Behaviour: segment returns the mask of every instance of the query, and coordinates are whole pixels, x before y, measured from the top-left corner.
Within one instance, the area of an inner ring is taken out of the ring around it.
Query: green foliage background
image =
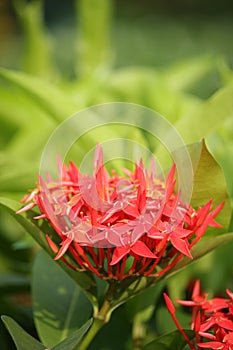
[[[179,0],[171,9],[166,1],[155,7],[151,2],[144,6],[134,1],[87,0],[67,1],[66,6],[62,1],[50,2],[15,0],[11,2],[5,0],[1,16],[4,20],[1,33],[0,78],[0,196],[19,200],[28,189],[34,187],[42,150],[49,136],[56,126],[71,114],[94,104],[117,101],[138,103],[156,110],[172,122],[187,143],[197,142],[206,137],[208,148],[223,168],[231,201],[233,200],[233,48],[232,44],[233,26],[231,4],[226,2],[216,12],[213,3],[204,7],[198,2],[189,9]],[[36,315],[36,329],[34,324],[31,285],[35,288],[35,281],[32,276],[32,265],[38,247],[22,228],[4,209],[0,211],[0,314],[10,315],[34,337],[39,334],[45,345],[48,340]],[[139,331],[147,337],[147,350],[155,334],[160,335],[174,329],[156,287],[150,290],[150,303],[144,305],[146,296],[134,298],[114,313],[111,326],[107,325],[99,334],[90,349],[112,350],[122,348],[132,349],[131,333],[135,339]],[[233,243],[228,243],[169,279],[166,284],[166,288],[173,299],[184,297],[190,278],[200,278],[204,289],[212,293],[222,294],[226,287],[233,289],[232,274],[233,257],[232,253]],[[105,139],[106,129],[101,129],[80,140],[74,160],[79,162],[83,155],[97,142]],[[120,132],[151,148],[150,140],[137,130],[107,130],[113,137]],[[15,348],[1,323],[0,328],[1,349],[10,350]],[[180,310],[180,321],[186,323],[187,316]],[[34,267],[35,274],[40,273],[38,260]],[[215,187],[216,177],[207,179]],[[225,230],[233,231],[233,223]],[[87,320],[90,306],[87,300]],[[144,326],[144,321],[149,321],[149,328]],[[39,293],[37,289],[33,289],[33,294]],[[164,150],[156,149],[162,155]],[[47,294],[51,286],[47,285]]]

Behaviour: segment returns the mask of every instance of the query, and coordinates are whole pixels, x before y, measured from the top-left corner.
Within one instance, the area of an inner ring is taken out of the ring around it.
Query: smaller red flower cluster
[[[178,303],[182,305],[192,307],[192,320],[191,327],[195,332],[195,341],[198,350],[205,348],[206,349],[233,350],[233,293],[227,289],[226,290],[227,298],[216,297],[212,299],[208,299],[208,294],[206,293],[202,294],[200,288],[200,283],[198,279],[194,286],[191,300],[185,301],[181,300],[177,300]],[[175,309],[169,297],[164,292],[164,296],[169,312],[170,312],[177,327],[186,340],[192,350],[196,349],[194,344],[187,338],[178,321],[175,315]]]
[[[120,176],[115,172],[109,174],[104,166],[102,147],[97,146],[94,162],[94,172],[93,176],[82,174],[72,161],[68,167],[59,162],[59,179],[55,181],[48,174],[45,182],[40,176],[37,188],[23,198],[22,202],[28,204],[17,213],[31,209],[35,206],[39,207],[40,215],[34,219],[45,219],[49,221],[55,233],[47,237],[48,244],[56,254],[55,260],[61,259],[74,269],[91,271],[101,278],[121,280],[133,275],[140,276],[159,276],[165,273],[170,269],[184,256],[192,258],[191,252],[193,247],[202,237],[209,226],[216,227],[222,227],[214,219],[222,208],[224,203],[212,210],[212,200],[210,200],[202,207],[195,209],[190,205],[181,201],[179,192],[175,194],[175,175],[176,167],[174,163],[165,182],[156,175],[153,163],[150,171],[144,168],[142,161],[135,165],[134,173],[124,168],[125,176]]]

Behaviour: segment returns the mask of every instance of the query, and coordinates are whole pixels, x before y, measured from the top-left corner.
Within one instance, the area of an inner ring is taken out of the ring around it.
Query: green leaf
[[[0,178],[0,192],[21,192],[25,191],[26,192],[28,188],[34,186],[35,170],[35,166],[33,166],[33,162],[29,163],[28,161],[16,159],[16,157],[8,157],[0,152],[0,165],[1,169]]]
[[[193,156],[194,178],[193,190],[191,204],[195,207],[204,205],[208,200],[213,199],[213,206],[215,207],[224,201],[225,203],[223,208],[216,219],[223,227],[223,229],[219,229],[209,228],[206,233],[202,238],[193,248],[192,253],[193,259],[191,259],[184,257],[168,272],[167,276],[168,276],[197,260],[203,256],[217,248],[219,246],[232,240],[233,238],[233,233],[222,234],[227,231],[231,217],[231,204],[226,188],[226,183],[223,171],[208,150],[203,140],[203,142],[190,145],[190,152],[197,155],[198,155],[195,160]]]
[[[163,350],[172,350],[170,349],[182,350],[183,348],[186,344],[186,342],[178,330],[169,333],[161,336],[148,343],[141,348],[144,350],[156,350],[154,349]],[[189,339],[195,338],[194,337],[194,332],[190,330],[184,330]]]
[[[74,102],[57,88],[46,82],[36,77],[28,75],[22,72],[11,71],[1,68],[0,71],[0,78],[4,81],[25,91],[28,96],[29,97],[55,120],[57,121],[61,121],[72,114],[76,112],[80,108]]]
[[[124,303],[139,293],[145,290],[149,287],[156,284],[158,280],[157,278],[153,278],[143,276],[139,278],[137,277],[130,277],[126,279],[123,281],[113,281],[112,283],[112,287],[114,291],[114,296],[112,300],[110,302],[110,308],[108,316],[110,316],[113,311],[122,304]]]
[[[211,98],[204,102],[196,108],[191,111],[193,112],[186,114],[174,125],[183,138],[186,143],[189,143],[199,141],[221,126],[224,121],[228,119],[233,117],[233,84],[230,84],[216,92]]]
[[[43,345],[26,332],[11,318],[7,316],[2,316],[1,318],[12,337],[18,350],[46,350],[45,346]]]
[[[16,127],[23,127],[29,124],[35,124],[35,119],[39,121],[46,119],[51,118],[50,114],[46,114],[43,108],[34,100],[28,95],[17,85],[12,83],[6,79],[0,78],[0,106],[1,124],[4,122],[10,126],[12,124]],[[11,98],[13,94],[14,98]],[[33,114],[33,120],[31,119]]]
[[[29,165],[23,168],[25,173],[31,170],[30,162],[34,163],[37,167],[34,166],[34,172],[31,177],[31,174],[25,177],[35,178],[35,175],[38,170],[38,166],[44,146],[47,142],[51,134],[54,129],[54,125],[51,125],[51,123],[47,123],[43,120],[39,121],[34,120],[33,124],[30,122],[26,127],[20,128],[8,144],[5,150],[6,156],[15,158],[23,164],[26,161],[28,161]],[[40,128],[40,132],[38,135],[38,126]],[[20,170],[22,171],[22,165]]]
[[[228,187],[228,192],[233,200],[233,183],[232,179],[233,169],[233,136],[232,119],[229,119],[221,128],[208,138],[208,146],[213,153],[216,158],[223,168],[227,183]]]
[[[196,83],[198,81],[200,81],[216,66],[216,60],[211,57],[207,56],[197,57],[188,60],[175,62],[175,64],[173,65],[164,72],[163,76],[168,86],[175,90],[186,90]]]
[[[92,319],[91,319],[87,321],[82,327],[75,331],[67,338],[56,346],[51,349],[53,350],[71,350],[75,348],[79,344],[86,333],[90,327],[92,323]]]
[[[34,263],[33,270],[32,292],[33,298],[34,314],[35,324],[41,340],[47,347],[51,347],[59,343],[71,335],[74,331],[88,320],[91,314],[92,310],[90,302],[83,293],[80,288],[44,251],[40,251],[37,256]]]
[[[160,283],[146,289],[141,293],[128,301],[125,306],[125,309],[130,322],[132,322],[132,337],[136,342],[138,338],[143,340],[148,332],[148,323],[151,318],[153,314],[159,297],[160,297],[162,289],[164,288],[164,283]]]
[[[128,301],[125,307],[128,315],[131,320],[135,315],[139,314],[145,310],[145,309],[149,308],[154,305],[156,305],[156,301],[157,301],[161,294],[162,289],[164,288],[164,284],[160,283],[153,287],[146,289],[144,292],[132,299]]]
[[[54,254],[49,247],[46,240],[45,235],[51,230],[45,222],[40,226],[38,222],[32,218],[37,214],[32,210],[23,214],[16,214],[16,211],[20,209],[21,205],[17,202],[13,200],[0,197],[0,206],[8,211],[25,230],[26,232],[30,234],[41,247],[52,257],[54,257]],[[61,265],[61,266],[75,281],[85,292],[91,301],[96,312],[98,308],[97,293],[96,283],[91,273],[84,271],[86,272],[75,271],[69,267],[59,259],[57,263]]]
[[[215,207],[224,201],[224,206],[220,213],[219,213],[217,217],[217,221],[222,225],[225,232],[228,228],[230,222],[231,214],[231,206],[230,199],[227,192],[227,187],[225,177],[222,169],[210,153],[207,148],[204,141],[202,143],[193,145],[195,147],[199,148],[200,156],[198,160],[194,166],[194,179],[192,196],[191,203],[194,207],[202,206],[207,203],[211,199],[213,199],[213,206]],[[215,231],[218,235],[223,231],[218,229]],[[212,233],[216,230],[211,229]]]
[[[162,304],[156,305],[159,307],[156,309],[155,318],[156,332],[161,335],[169,333],[173,331],[177,330],[177,328],[166,306],[161,303]],[[191,320],[191,314],[186,312],[179,308],[176,311],[176,316],[180,325],[182,329],[186,329],[190,324]],[[176,281],[178,285],[177,281],[181,279],[177,278]],[[169,298],[170,296],[170,291],[169,293]],[[187,287],[187,283],[186,286],[184,287]]]
[[[29,95],[28,95],[17,86],[12,84],[9,85],[7,82],[0,78],[0,138],[5,157],[12,157],[12,153],[16,158],[18,164],[20,159],[24,163],[26,158],[33,162],[38,161],[44,146],[56,125],[54,118],[48,113]],[[40,132],[38,132],[38,127],[40,128]]]

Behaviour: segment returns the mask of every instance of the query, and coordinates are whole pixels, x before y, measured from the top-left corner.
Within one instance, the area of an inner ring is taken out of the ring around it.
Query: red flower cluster
[[[55,259],[61,258],[74,269],[85,270],[90,270],[101,278],[122,280],[132,275],[158,276],[165,273],[171,268],[185,255],[192,258],[191,252],[192,248],[205,232],[208,226],[222,227],[213,220],[222,207],[223,203],[213,210],[211,200],[204,206],[196,210],[191,206],[182,202],[179,194],[174,193],[176,168],[173,164],[165,182],[157,177],[153,163],[149,173],[144,167],[142,161],[135,165],[134,173],[124,168],[125,176],[119,176],[114,172],[110,175],[104,166],[102,147],[97,146],[94,163],[94,175],[92,176],[82,174],[72,161],[69,166],[59,163],[59,180],[55,181],[48,174],[46,182],[40,176],[37,188],[23,198],[22,202],[29,203],[17,213],[29,210],[37,205],[41,214],[34,219],[47,219],[54,229],[60,241],[60,247],[55,244],[56,238],[47,235],[47,241],[53,251],[57,254]],[[68,263],[66,253],[71,258]]]
[[[188,306],[192,308],[192,320],[191,327],[195,332],[195,340],[198,350],[205,349],[233,350],[233,293],[226,289],[226,292],[229,298],[220,298],[218,297],[208,300],[208,294],[201,294],[199,280],[197,280],[194,286],[192,296],[192,300],[186,301],[178,300],[177,302],[182,305]],[[184,332],[178,322],[175,315],[175,309],[171,301],[168,296],[164,294],[165,299],[168,309],[181,333],[184,337],[192,350],[196,349],[194,344],[191,343],[187,338]]]

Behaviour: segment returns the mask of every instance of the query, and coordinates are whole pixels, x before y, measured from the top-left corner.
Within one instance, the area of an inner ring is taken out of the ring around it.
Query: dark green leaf
[[[143,346],[142,350],[156,350],[154,349],[163,350],[172,350],[170,349],[182,350],[186,343],[186,342],[178,330],[175,331],[158,337],[152,341]],[[189,339],[195,338],[194,337],[194,332],[190,330],[185,330],[185,332]]]
[[[83,293],[79,286],[62,270],[60,266],[53,261],[44,251],[40,251],[38,254],[34,263],[33,272],[32,292],[33,298],[35,324],[40,338],[47,347],[51,347],[59,343],[68,337],[78,328],[88,320],[92,311],[91,303],[90,302]]]
[[[137,295],[126,303],[125,308],[129,319],[132,323],[132,337],[137,343],[137,339],[145,339],[146,335],[148,332],[148,325],[149,321],[152,317],[159,297],[160,297],[162,289],[164,288],[164,283],[159,283],[151,287],[147,288],[141,293]]]
[[[2,316],[2,319],[5,325],[12,337],[18,350],[46,350],[45,346],[43,345],[26,332],[11,318],[7,316]]]
[[[54,257],[54,254],[49,247],[46,240],[45,235],[49,232],[50,228],[45,223],[40,226],[38,222],[32,218],[37,214],[32,211],[19,215],[15,212],[20,209],[21,205],[13,200],[4,198],[0,198],[0,207],[2,207],[8,211],[25,230],[25,231],[31,235],[44,250],[52,257]],[[83,289],[90,299],[92,303],[95,310],[99,309],[98,308],[96,283],[91,273],[75,271],[70,268],[59,259],[58,262],[61,266],[75,281]]]
[[[135,315],[142,313],[140,312],[144,312],[144,310],[156,305],[156,302],[159,297],[164,286],[163,283],[159,283],[152,287],[147,289],[143,292],[127,302],[126,306],[126,310],[131,320]]]
[[[109,315],[118,307],[130,299],[134,296],[151,286],[157,283],[157,278],[152,278],[143,276],[139,278],[137,277],[127,278],[126,280],[122,281],[117,281],[111,282],[114,284],[112,284],[114,292],[114,297],[111,301],[110,304],[110,308]]]
[[[92,323],[92,319],[91,319],[87,321],[82,327],[75,331],[67,338],[56,346],[51,349],[53,350],[71,350],[75,348],[79,344],[83,337],[86,333],[90,327]]]

